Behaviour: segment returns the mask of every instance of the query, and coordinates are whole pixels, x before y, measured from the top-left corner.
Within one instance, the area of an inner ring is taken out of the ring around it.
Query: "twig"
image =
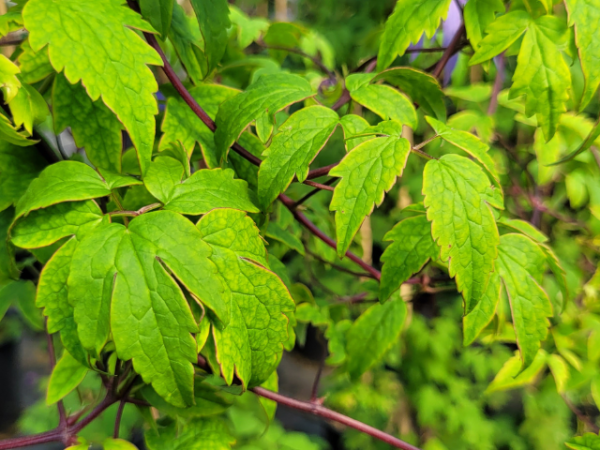
[[[52,335],[48,331],[48,319],[46,316],[45,322],[46,334],[48,349],[51,373],[53,372],[56,364],[56,360],[54,344]],[[59,422],[58,429],[63,430],[67,425],[67,418],[65,408],[61,399],[57,403],[57,407],[59,414]]]
[[[124,408],[126,402],[125,398],[120,401],[117,412],[115,420],[114,430],[113,435],[114,439],[118,439],[119,438],[120,426]]]
[[[566,395],[562,395],[563,400],[568,407],[576,416],[580,421],[584,423],[589,427],[592,432],[597,434],[600,432],[600,428],[586,415],[579,410],[567,397]]]
[[[342,272],[359,277],[364,277],[375,278],[372,274],[365,272],[357,272],[347,269],[346,268],[336,264],[328,261],[316,254],[307,249],[306,253],[323,263],[329,265],[335,269]]]
[[[496,62],[496,66],[497,72],[494,83],[490,103],[488,109],[488,115],[492,116],[496,112],[498,105],[498,95],[502,88],[504,82],[505,74],[505,66],[504,53],[501,53],[497,58]]]
[[[297,207],[313,196],[317,193],[323,190],[319,188],[315,188],[309,192],[301,198],[295,202],[295,206],[293,207]],[[328,186],[332,184],[339,179],[337,178],[331,178],[325,182],[324,185]]]
[[[351,99],[349,91],[345,88],[344,89],[340,97],[334,104],[332,107],[333,110],[337,110],[350,101]]]
[[[439,78],[448,62],[453,55],[460,50],[460,43],[465,32],[465,26],[464,21],[457,31],[455,35],[440,60],[437,64],[432,74],[435,78]]]
[[[336,80],[336,74],[327,67],[319,58],[311,56],[299,49],[282,46],[275,46],[267,44],[261,39],[257,40],[257,44],[267,49],[284,51],[296,54],[304,58],[308,59],[314,64],[320,68],[324,72],[325,72],[330,80]]]
[[[307,180],[303,183],[305,184],[312,187],[317,188],[315,189],[326,190],[332,192],[334,191],[334,188],[326,184],[323,184],[315,182],[308,180]]]
[[[316,169],[309,171],[308,176],[307,174],[307,179],[312,179],[328,175],[329,171],[333,168],[340,164],[337,162],[326,166]]]
[[[319,386],[327,356],[327,344],[322,342],[322,339],[319,340],[323,346],[323,353],[319,365],[317,372],[314,379],[311,391],[311,403],[318,404],[322,404],[322,400],[321,403],[318,398],[318,394]]]

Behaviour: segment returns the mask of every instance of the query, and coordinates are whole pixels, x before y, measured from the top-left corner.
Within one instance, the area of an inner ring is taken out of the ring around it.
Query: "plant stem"
[[[256,40],[257,44],[267,49],[285,51],[296,54],[304,58],[308,59],[315,65],[321,69],[327,75],[330,80],[336,80],[336,74],[324,65],[324,63],[318,58],[311,56],[299,49],[282,46],[275,46],[266,44],[262,39]]]
[[[330,262],[322,258],[318,255],[312,252],[307,249],[306,252],[307,253],[324,264],[329,265],[335,269],[342,272],[359,277],[365,277],[374,278],[372,274],[365,272],[356,272],[345,268],[339,265]]]
[[[308,180],[303,183],[305,184],[321,190],[326,190],[332,192],[334,191],[334,188],[326,184],[322,184]]]
[[[497,72],[494,83],[490,102],[487,113],[491,116],[496,112],[498,105],[498,95],[502,88],[505,76],[504,52],[497,57],[496,66]]]
[[[459,44],[466,30],[464,22],[463,22],[456,33],[440,60],[437,64],[432,74],[436,78],[440,78],[441,74],[452,56],[462,48]]]
[[[51,373],[53,372],[56,364],[56,360],[54,344],[52,335],[48,331],[48,319],[46,316],[45,322],[46,330],[46,334],[48,349]],[[62,430],[67,426],[67,420],[65,408],[62,400],[57,402],[57,407],[59,414],[59,424],[58,428]]]
[[[295,202],[295,206],[293,207],[297,207],[303,203],[314,195],[322,190],[321,188],[315,188],[304,196]],[[329,180],[324,183],[324,185],[328,186],[334,183],[339,178],[330,178]]]
[[[119,404],[119,405],[116,416],[115,421],[113,436],[114,440],[119,438],[120,426],[123,413],[124,407],[126,403],[125,399],[122,399]]]

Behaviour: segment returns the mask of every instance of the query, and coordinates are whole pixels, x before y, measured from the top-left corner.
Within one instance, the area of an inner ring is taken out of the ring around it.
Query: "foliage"
[[[20,431],[39,435],[0,442],[0,449],[57,441],[74,450],[100,444],[107,450],[133,450],[132,429],[142,429],[147,449],[326,449],[327,441],[285,429],[275,420],[276,402],[347,425],[342,440],[348,449],[412,448],[408,442],[424,449],[599,449],[600,362],[600,188],[599,117],[600,51],[596,38],[600,7],[598,0],[468,0],[462,10],[451,0],[298,1],[295,22],[261,18],[269,2],[246,0],[234,6],[225,0],[18,0],[0,19],[0,34],[16,33],[22,40],[0,57],[0,87],[5,105],[0,118],[0,340],[17,340],[24,327],[46,337],[53,372],[39,385],[46,398],[23,413]],[[326,352],[310,402],[276,394],[282,354],[308,346],[313,332],[325,343]]]

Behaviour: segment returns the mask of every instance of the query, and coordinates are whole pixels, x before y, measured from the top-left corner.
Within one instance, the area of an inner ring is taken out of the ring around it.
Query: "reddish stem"
[[[462,39],[464,33],[466,29],[463,22],[444,53],[442,57],[435,67],[435,68],[432,74],[435,78],[439,78],[443,72],[444,69],[447,64],[452,56],[459,51],[461,47],[459,44]]]

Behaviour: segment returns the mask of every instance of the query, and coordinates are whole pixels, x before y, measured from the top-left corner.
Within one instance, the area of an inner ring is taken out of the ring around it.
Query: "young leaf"
[[[21,71],[12,61],[2,54],[0,57],[0,86],[3,90],[4,94],[4,100],[8,103],[14,99],[18,92],[21,86],[21,83],[16,75]]]
[[[62,161],[47,167],[38,177],[32,181],[27,190],[17,204],[15,220],[33,210],[44,208],[62,202],[92,199],[109,195],[114,188],[132,185],[141,184],[141,182],[132,177],[123,177],[117,180],[119,184],[115,185],[104,179],[101,175],[86,164],[74,161]]]
[[[143,17],[148,20],[155,30],[157,30],[161,36],[165,37],[170,30],[174,7],[175,0],[139,0],[140,9]]]
[[[347,355],[347,368],[351,378],[355,380],[377,363],[397,340],[402,330],[407,312],[406,302],[398,295],[383,304],[374,304],[356,320],[346,334],[347,344],[346,349]]]
[[[596,434],[592,433],[586,433],[581,436],[577,436],[568,441],[564,444],[569,448],[573,450],[596,450],[600,449],[600,436]]]
[[[81,80],[93,102],[101,97],[104,102],[117,116],[128,131],[137,150],[140,167],[144,173],[150,160],[154,141],[155,127],[154,115],[159,111],[153,94],[158,88],[154,76],[146,64],[162,65],[162,61],[156,52],[141,39],[130,27],[144,31],[153,32],[153,28],[119,0],[32,0],[27,3],[23,11],[25,26],[30,33],[29,38],[32,49],[37,52],[49,43],[50,61],[57,72],[65,71],[66,78],[73,84]]]
[[[377,70],[380,71],[390,66],[396,57],[402,55],[411,43],[418,43],[424,31],[427,38],[431,38],[438,27],[441,20],[445,20],[451,0],[398,0],[393,13],[387,20],[380,44],[377,62]]]
[[[83,380],[89,368],[79,363],[76,359],[72,357],[68,351],[63,351],[63,355],[56,365],[50,377],[48,385],[46,400],[46,405],[51,405],[62,399],[77,387]]]
[[[469,62],[469,65],[479,64],[488,60],[500,54],[514,43],[527,29],[530,25],[531,17],[526,11],[520,10],[516,10],[508,13],[500,17],[493,22],[486,28],[487,36],[480,41],[479,47]]]
[[[517,231],[527,236],[537,242],[542,243],[547,242],[548,238],[540,231],[531,224],[531,223],[516,219],[509,219],[505,217],[501,217],[501,218],[497,220],[497,223],[514,231]]]
[[[125,361],[133,358],[134,369],[166,400],[176,406],[183,407],[193,404],[193,363],[197,357],[195,341],[190,333],[197,331],[197,326],[181,289],[172,277],[175,276],[188,291],[214,312],[218,318],[227,324],[228,301],[220,281],[216,276],[216,268],[208,259],[211,253],[210,248],[201,240],[200,233],[188,220],[173,212],[161,211],[141,215],[131,221],[128,228],[115,224],[85,237],[75,251],[68,280],[69,300],[74,306],[79,335],[85,348],[97,352],[103,347],[111,330],[119,358]]]
[[[139,450],[134,444],[122,439],[108,438],[104,441],[103,446],[104,450]]]
[[[478,48],[480,42],[483,38],[488,26],[494,21],[496,12],[504,12],[505,8],[502,0],[469,0],[464,8],[464,19],[467,35],[474,49]]]
[[[19,200],[33,179],[37,177],[44,167],[45,163],[38,153],[37,149],[16,146],[4,141],[0,140],[0,211],[3,211]]]
[[[430,224],[424,215],[419,215],[401,221],[383,237],[385,241],[394,241],[387,248],[381,257],[383,264],[382,274],[380,286],[379,299],[382,304],[411,276],[420,271],[430,258],[435,257],[439,250],[432,237]]]
[[[446,155],[438,160],[429,161],[425,167],[423,184],[424,202],[427,209],[427,217],[432,223],[432,234],[441,249],[441,259],[449,262],[449,275],[456,278],[458,290],[463,294],[465,304],[465,312],[469,313],[483,296],[498,253],[499,235],[491,209],[485,200],[490,184],[489,179],[477,164],[466,158],[456,155]]]
[[[84,87],[79,84],[70,84],[62,74],[57,74],[54,84],[53,97],[53,109],[56,134],[61,133],[65,128],[70,127],[75,141],[78,147],[84,147],[89,160],[97,167],[106,169],[119,173],[121,169],[122,137],[122,125],[114,114],[99,100],[94,102],[88,97]]]
[[[577,46],[580,60],[585,79],[585,85],[582,99],[579,105],[579,109],[582,110],[587,106],[597,90],[600,83],[600,63],[597,57],[600,52],[600,44],[596,38],[594,31],[600,21],[600,10],[597,4],[592,0],[566,0],[565,4],[568,10],[569,26],[574,26],[575,30],[575,39]]]
[[[300,76],[283,73],[263,75],[244,92],[224,102],[220,107],[216,118],[217,130],[215,134],[215,141],[218,160],[226,160],[229,147],[238,139],[242,132],[252,121],[257,119],[267,111],[272,117],[280,110],[291,104],[305,99],[313,95],[310,83]]]
[[[281,192],[286,190],[296,174],[299,181],[303,182],[306,178],[310,164],[325,145],[334,131],[339,121],[339,116],[334,110],[321,106],[309,106],[291,115],[280,127],[278,132],[273,138],[271,144],[263,155],[266,157],[260,167],[258,181],[258,194],[261,206],[264,210]]]
[[[330,211],[335,211],[337,246],[337,252],[340,257],[344,256],[365,217],[372,212],[375,204],[380,205],[386,192],[393,186],[397,177],[401,176],[410,152],[410,143],[405,139],[394,137],[372,139],[361,144],[348,153],[340,163],[330,171],[330,175],[343,178],[336,187],[330,206]]]
[[[566,111],[566,102],[569,97],[569,89],[571,85],[571,78],[569,69],[559,49],[566,41],[567,33],[566,27],[562,20],[555,16],[542,16],[531,23],[522,43],[517,62],[517,66],[513,78],[513,85],[510,91],[510,98],[515,98],[522,95],[526,95],[526,116],[530,117],[535,114],[547,141],[553,137],[558,126],[560,115]]]
[[[242,212],[230,209],[218,209],[204,216],[197,224],[204,241],[213,249],[211,259],[217,267],[220,275],[231,293],[230,314],[229,325],[222,330],[212,328],[217,350],[217,356],[223,376],[229,385],[233,380],[234,371],[245,386],[257,386],[268,378],[280,360],[283,347],[288,338],[288,319],[285,315],[294,311],[295,305],[282,281],[273,273],[266,268],[266,251],[254,222]]]
[[[178,431],[175,422],[173,422],[167,426],[163,426],[152,428],[145,433],[145,442],[149,450],[229,450],[235,440],[229,433],[226,425],[220,418],[208,418],[204,419],[195,419],[187,423],[185,427]]]
[[[410,100],[405,96],[392,87],[385,85],[364,83],[355,89],[351,89],[356,86],[347,87],[353,100],[374,112],[384,120],[392,119],[416,129],[418,121],[416,111]]]
[[[497,271],[491,274],[488,284],[484,293],[480,300],[470,312],[463,317],[463,343],[465,346],[469,345],[478,337],[481,332],[492,320],[496,312],[496,308],[501,295],[501,282]]]
[[[546,365],[547,357],[547,353],[543,350],[539,350],[535,356],[533,363],[524,370],[522,370],[520,357],[516,354],[507,361],[495,377],[488,387],[485,392],[488,393],[513,389],[528,385],[534,383]]]
[[[196,171],[193,175],[182,182],[181,180],[184,170],[180,163],[171,157],[159,157],[150,165],[144,182],[151,194],[164,203],[164,208],[184,214],[197,215],[206,213],[214,208],[233,208],[250,212],[259,212],[258,208],[252,202],[246,181],[233,179],[234,174],[231,169],[208,169]]]
[[[390,84],[392,84],[405,93],[428,114],[432,114],[442,121],[446,121],[446,110],[443,92],[436,78],[426,73],[410,67],[396,67],[383,71],[373,78],[373,82],[383,79]]]
[[[189,0],[192,6],[196,15],[204,41],[204,51],[208,66],[206,76],[217,66],[224,54],[228,40],[228,35],[227,31],[230,27],[231,23],[229,17],[229,12],[227,0]]]
[[[530,367],[540,348],[540,342],[546,338],[549,324],[548,317],[552,316],[552,308],[549,298],[540,285],[546,258],[539,246],[523,235],[507,234],[500,238],[499,254],[497,263],[498,271],[504,283],[510,302],[517,342],[520,349],[523,368]]]

